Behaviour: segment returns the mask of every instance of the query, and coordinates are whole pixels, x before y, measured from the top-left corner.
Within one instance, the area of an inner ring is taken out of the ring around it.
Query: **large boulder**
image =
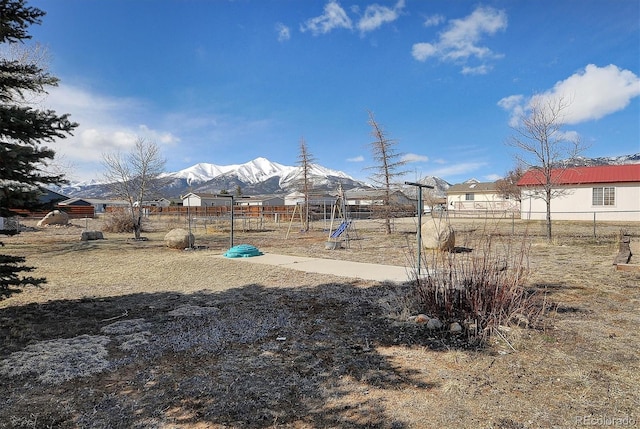
[[[438,218],[432,218],[425,221],[421,227],[421,239],[423,248],[444,251],[453,251],[455,247],[455,232],[446,219]]]
[[[177,228],[170,231],[165,235],[164,240],[166,246],[170,248],[177,249],[183,249],[188,248],[194,245],[195,240],[193,234],[189,233],[188,231],[181,228]]]
[[[50,212],[37,223],[38,227],[42,226],[53,225],[67,225],[69,221],[69,217],[67,213],[63,211],[58,210],[54,210]]]

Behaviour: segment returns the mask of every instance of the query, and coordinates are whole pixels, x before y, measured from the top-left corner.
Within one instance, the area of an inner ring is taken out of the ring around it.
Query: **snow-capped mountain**
[[[435,176],[427,176],[417,181],[419,183],[425,185],[433,186],[433,190],[423,189],[423,198],[428,194],[434,197],[439,198],[446,198],[447,191],[451,185],[445,180]],[[407,185],[403,185],[402,190],[404,194],[412,198],[417,199],[418,190],[416,186]]]
[[[235,193],[239,186],[242,195],[280,194],[300,190],[299,184],[302,178],[302,169],[298,166],[288,166],[273,162],[265,158],[260,157],[243,164],[221,165],[199,163],[180,171],[162,174],[167,184],[159,191],[165,198],[176,198],[191,191],[196,192],[219,193],[223,191]],[[340,184],[346,190],[357,188],[368,188],[372,186],[353,178],[343,172],[312,164],[310,170],[310,181],[315,192],[334,192]],[[107,198],[111,196],[108,184],[92,181],[62,186],[54,190],[70,197]],[[567,165],[584,166],[640,163],[640,153],[631,155],[612,157],[588,158],[581,157],[562,162]],[[434,186],[434,194],[439,197],[445,196],[450,184],[439,177],[427,176],[417,181],[423,184]],[[405,195],[415,197],[417,191],[414,186],[400,186]]]
[[[637,154],[609,157],[586,158],[581,156],[561,161],[561,165],[568,167],[593,166],[608,165],[619,165],[640,163],[640,153],[635,153]]]
[[[254,185],[268,180],[274,177],[279,177],[279,183],[286,187],[287,183],[299,179],[302,173],[300,167],[296,166],[287,166],[274,162],[262,157],[260,157],[243,164],[220,166],[214,164],[200,163],[188,168],[172,173],[167,173],[163,176],[178,179],[186,179],[190,186],[196,186],[220,177],[234,178],[246,184]],[[329,169],[316,164],[311,164],[310,174],[315,182],[322,178],[343,178],[349,180],[356,180],[342,172]]]
[[[298,166],[288,166],[273,162],[265,158],[260,157],[243,164],[225,165],[218,165],[206,163],[199,163],[177,172],[165,173],[160,176],[167,182],[160,191],[164,197],[174,198],[191,191],[196,192],[218,193],[224,191],[234,193],[238,187],[244,195],[273,194],[290,192],[296,190],[302,177],[302,169]],[[331,169],[312,163],[308,176],[315,191],[335,191],[340,183],[345,189],[367,186],[366,184],[355,179],[343,172]],[[78,183],[61,187],[57,191],[71,197],[78,196],[89,198],[102,198],[109,197],[110,193],[108,185],[103,183]]]

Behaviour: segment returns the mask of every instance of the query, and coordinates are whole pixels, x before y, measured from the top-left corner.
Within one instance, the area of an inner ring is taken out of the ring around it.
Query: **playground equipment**
[[[349,216],[346,206],[345,192],[340,184],[338,190],[337,198],[332,210],[331,222],[329,230],[330,234],[326,246],[327,249],[335,249],[340,248],[343,241],[348,249],[350,246],[350,241],[357,238],[357,233],[354,221]],[[333,225],[335,219],[339,219],[341,223],[339,225],[334,231],[333,229]]]
[[[239,258],[244,257],[242,258],[264,255],[259,249],[252,245],[246,244],[242,244],[233,247],[223,254],[224,257],[231,258]]]

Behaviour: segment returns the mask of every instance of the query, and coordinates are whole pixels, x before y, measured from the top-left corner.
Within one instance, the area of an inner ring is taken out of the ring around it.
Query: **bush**
[[[501,325],[516,324],[529,325],[535,322],[542,310],[535,295],[527,291],[524,286],[529,273],[528,259],[530,246],[528,238],[506,238],[500,243],[495,242],[498,238],[485,234],[476,248],[471,251],[445,252],[432,252],[425,260],[427,272],[418,278],[414,296],[421,311],[446,323],[457,322],[466,327],[468,333],[475,338],[484,338]]]
[[[125,209],[121,210],[116,210],[111,212],[105,216],[103,223],[103,228],[102,228],[104,232],[119,233],[132,233],[134,230],[134,221],[129,211]]]

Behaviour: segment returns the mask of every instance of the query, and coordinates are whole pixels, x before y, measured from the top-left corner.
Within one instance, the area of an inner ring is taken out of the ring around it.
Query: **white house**
[[[504,196],[497,188],[496,182],[480,182],[474,179],[471,179],[463,183],[450,186],[447,190],[447,210],[453,210],[476,211],[518,211],[520,206],[518,201]]]
[[[230,204],[232,195],[230,195],[223,197],[217,194],[207,193],[196,193],[190,192],[182,197],[183,206],[188,207],[201,207],[222,206],[226,206]]]
[[[319,205],[317,206],[330,205],[335,204],[337,197],[336,195],[313,193],[309,194],[309,203],[312,205]],[[284,197],[284,205],[290,206],[291,205],[303,204],[305,201],[305,195],[301,192],[296,191],[288,194]]]
[[[234,199],[235,204],[241,206],[280,206],[284,205],[284,198],[279,196],[242,196]]]
[[[588,167],[576,167],[565,169],[552,170],[553,190],[557,195],[551,199],[551,217],[555,220],[594,220],[619,221],[640,221],[640,164],[628,164],[626,165],[612,165]],[[542,184],[544,180],[540,171],[533,169],[526,172],[516,185],[522,189],[521,200],[521,219],[542,220],[546,219],[546,203],[541,197],[544,191]]]
[[[351,189],[353,190],[346,191],[344,196],[347,206],[367,206],[382,205],[385,198],[385,189]],[[390,199],[391,204],[404,205],[415,205],[416,201],[408,197],[402,192],[398,190],[391,190]]]

